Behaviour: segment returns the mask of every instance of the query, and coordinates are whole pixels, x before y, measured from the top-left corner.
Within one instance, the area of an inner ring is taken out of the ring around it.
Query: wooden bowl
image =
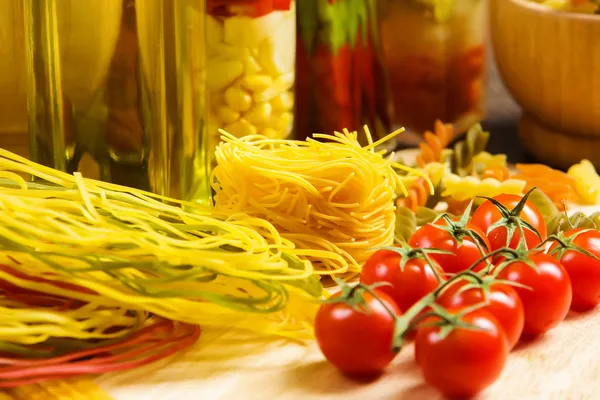
[[[600,161],[600,47],[597,43],[600,36],[600,16],[584,13],[555,11],[528,0],[490,0],[490,21],[492,42],[499,72],[511,94],[523,109],[527,119],[520,125],[520,136],[525,148],[541,161],[563,167],[579,161],[582,157],[588,157],[598,166]]]

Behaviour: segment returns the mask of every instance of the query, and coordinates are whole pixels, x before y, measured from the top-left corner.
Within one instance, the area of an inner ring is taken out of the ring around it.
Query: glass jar
[[[221,128],[238,137],[249,134],[261,134],[270,138],[283,139],[291,134],[293,123],[294,94],[293,89],[295,79],[296,19],[295,0],[207,0],[207,47],[206,51],[208,104],[208,131],[212,138],[213,145],[217,144],[220,136],[217,130]]]
[[[26,93],[25,60],[23,14],[23,0],[0,0],[0,48],[0,142],[4,147],[8,147],[12,150],[17,150],[23,155],[26,151],[22,148],[27,147],[27,116]]]
[[[391,85],[395,122],[409,130],[421,133],[432,128],[436,119],[455,124],[460,133],[483,117],[485,106],[485,81],[487,73],[487,2],[483,0],[458,0],[447,2],[436,0],[405,0],[401,1],[385,0],[381,3],[382,27],[382,41]]]
[[[390,133],[391,127],[389,89],[380,41],[380,29],[375,0],[304,0],[298,3],[298,37],[296,95],[297,99],[296,116],[296,132],[301,139],[316,133],[331,133],[345,129],[359,132],[359,140],[366,142],[366,136],[362,133],[364,124],[368,125],[373,138],[379,138],[386,134]]]
[[[25,0],[25,27],[28,61],[28,99],[32,156],[35,161],[69,172],[80,171],[86,176],[189,200],[207,201],[210,194],[207,175],[205,146],[202,133],[204,117],[203,33],[205,12],[203,0],[115,0],[93,1],[69,0]],[[192,47],[185,42],[188,26],[194,27],[198,42]]]

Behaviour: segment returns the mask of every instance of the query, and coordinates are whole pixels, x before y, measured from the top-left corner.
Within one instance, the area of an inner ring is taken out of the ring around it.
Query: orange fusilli
[[[396,201],[396,205],[400,207],[405,207],[409,209],[414,212],[418,207],[425,206],[430,195],[430,188],[428,183],[425,178],[419,176],[415,181],[408,189],[408,196],[399,198]]]
[[[442,161],[442,151],[447,147],[454,137],[454,129],[452,124],[444,124],[439,120],[435,120],[434,132],[427,131],[424,135],[425,141],[420,144],[420,153],[417,157],[417,165],[422,168],[427,164],[433,162],[438,162]]]

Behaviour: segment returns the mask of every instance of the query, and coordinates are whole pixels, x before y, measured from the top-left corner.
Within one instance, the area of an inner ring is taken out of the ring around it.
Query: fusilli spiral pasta
[[[440,120],[436,120],[434,126],[434,132],[427,131],[424,135],[425,141],[420,144],[420,153],[417,157],[417,165],[422,168],[429,163],[442,161],[442,152],[450,143],[454,136],[454,129],[452,124],[443,124]]]
[[[577,212],[568,217],[563,213],[557,213],[547,224],[547,230],[548,234],[554,234],[574,228],[579,228],[600,229],[600,212],[596,212],[586,216],[583,212]]]
[[[473,156],[471,163],[471,172],[473,175],[481,177],[482,179],[489,178],[493,178],[502,181],[509,179],[511,175],[507,165],[507,157],[503,154],[498,154],[494,155],[484,151],[483,151]]]
[[[406,207],[398,207],[396,212],[395,235],[396,240],[407,242],[415,231],[417,227],[417,219],[415,213],[410,209]]]
[[[559,215],[559,210],[552,200],[541,190],[537,188],[530,193],[528,200],[536,206],[543,216],[547,225],[558,213]]]
[[[446,197],[445,200],[447,204],[447,212],[453,214],[458,215],[462,215],[468,206],[471,201],[471,200],[467,199],[463,200],[457,200],[452,197]]]
[[[478,196],[492,197],[503,193],[512,194],[522,194],[526,183],[525,181],[511,179],[501,182],[493,178],[481,179],[473,176],[461,177],[455,174],[450,174],[443,178],[444,191],[441,196],[452,198],[459,201],[473,199]]]
[[[419,176],[414,183],[408,188],[408,195],[405,197],[401,197],[397,199],[396,204],[399,208],[406,208],[414,212],[418,206],[424,206],[427,202],[428,198],[430,194],[430,190],[429,185],[425,178]]]
[[[441,214],[433,209],[425,207],[418,207],[415,213],[416,218],[417,222],[417,226],[422,226],[432,222]]]
[[[466,134],[465,139],[456,143],[453,148],[449,159],[452,172],[461,176],[469,175],[472,161],[475,156],[485,150],[490,136],[489,132],[484,131],[480,124],[476,124],[469,129]]]
[[[495,179],[499,181],[504,181],[510,179],[511,175],[510,171],[507,166],[492,166],[494,167],[489,167],[485,169],[481,175],[481,179],[491,178]]]

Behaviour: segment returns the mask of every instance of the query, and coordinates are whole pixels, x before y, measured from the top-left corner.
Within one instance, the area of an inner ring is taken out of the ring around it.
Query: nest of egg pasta
[[[357,132],[337,132],[333,135],[317,134],[305,141],[273,140],[256,134],[238,138],[222,130],[222,140],[215,152],[216,166],[210,179],[214,192],[214,210],[226,213],[242,213],[267,220],[273,224],[284,238],[294,243],[297,255],[310,260],[315,267],[315,273],[322,275],[335,275],[359,272],[362,264],[379,247],[391,245],[394,239],[395,213],[394,199],[401,193],[405,195],[406,191],[398,169],[418,176],[418,171],[393,162],[393,154],[386,155],[384,151],[377,151],[376,147],[403,131],[399,130],[374,143],[365,126],[368,146],[360,146]]]

